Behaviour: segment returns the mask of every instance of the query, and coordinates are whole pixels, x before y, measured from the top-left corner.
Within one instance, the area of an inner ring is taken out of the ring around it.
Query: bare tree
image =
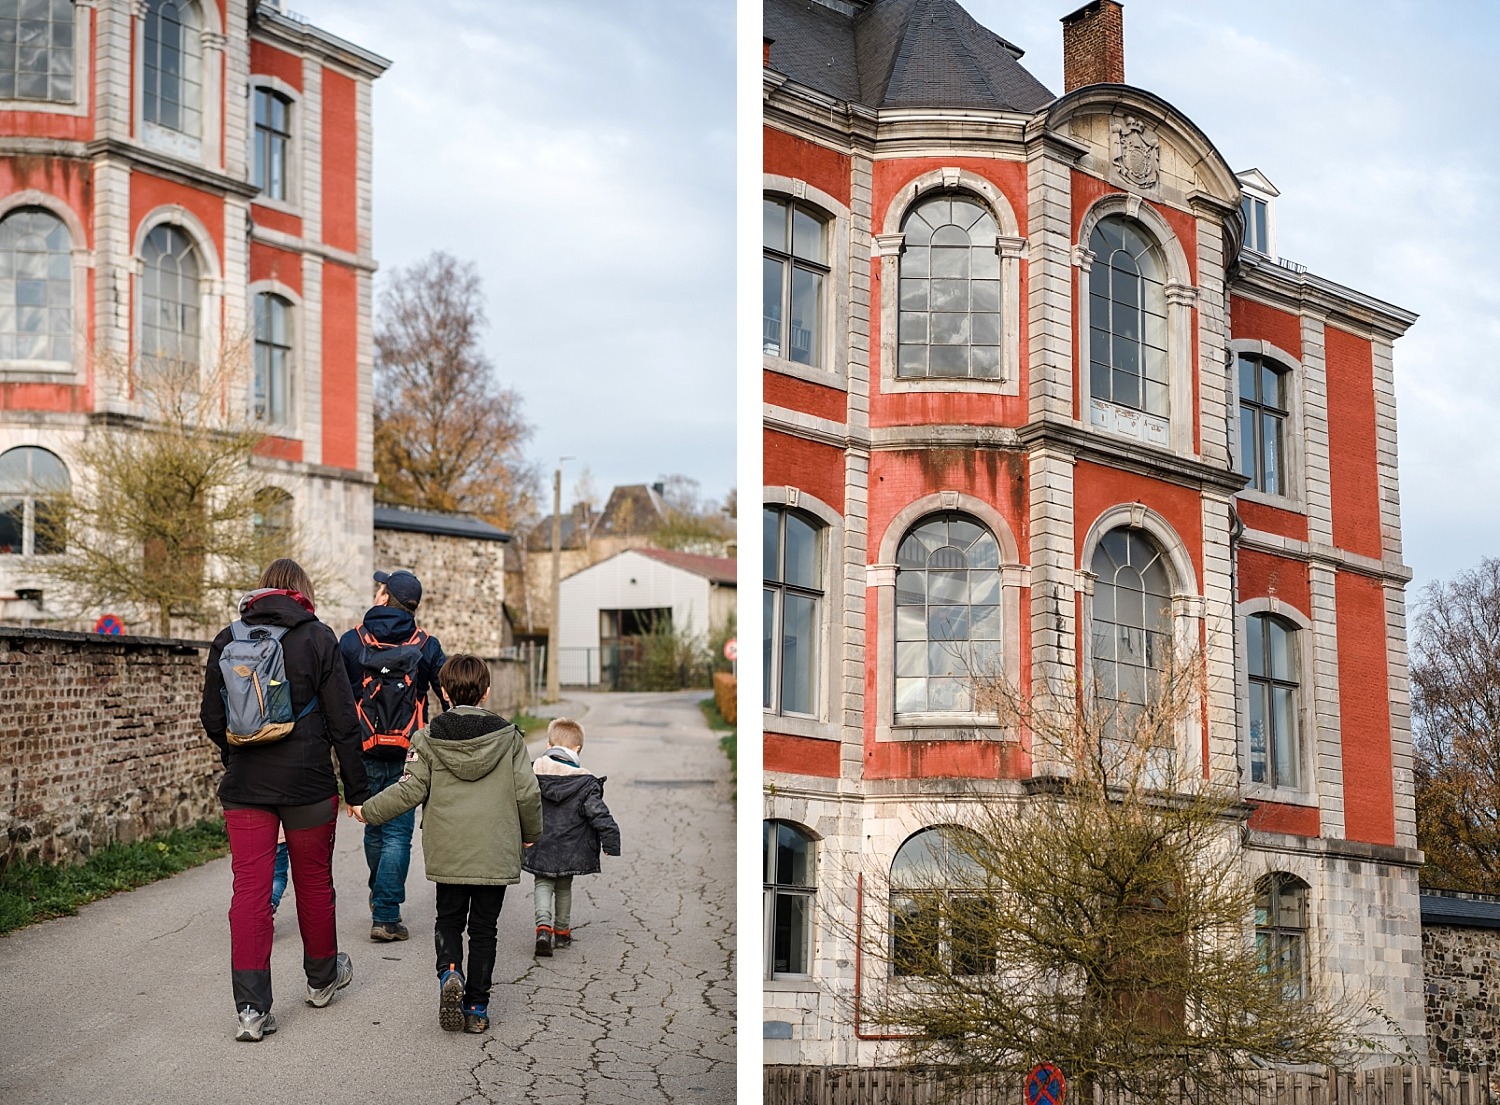
[[[1166,672],[1147,703],[1102,709],[1067,686],[1027,700],[1000,678],[976,678],[976,701],[1016,734],[1028,734],[1039,759],[1056,773],[1014,787],[958,789],[923,813],[932,829],[913,858],[866,877],[872,904],[856,922],[862,954],[886,969],[864,988],[859,1016],[903,1040],[907,1059],[968,1074],[1023,1073],[1040,1060],[1059,1063],[1085,1103],[1098,1091],[1133,1094],[1143,1101],[1188,1097],[1220,1102],[1266,1064],[1337,1063],[1362,1045],[1369,1006],[1322,990],[1305,956],[1258,945],[1252,924],[1258,889],[1246,871],[1238,834],[1248,811],[1234,792],[1206,781],[1203,770],[1171,754],[1202,698],[1203,667],[1195,661]]]
[[[1486,558],[1478,567],[1426,588],[1415,613],[1411,663],[1418,843],[1428,857],[1421,878],[1427,886],[1500,893],[1500,559]]]
[[[376,333],[374,434],[375,466],[380,479],[377,497],[390,503],[431,510],[473,513],[509,530],[533,517],[540,490],[539,472],[522,451],[533,430],[522,415],[522,398],[515,390],[500,386],[494,366],[481,349],[480,340],[487,323],[480,280],[475,265],[436,251],[423,260],[394,272],[383,293]]]
[[[652,540],[659,547],[709,555],[722,556],[735,533],[734,516],[717,502],[702,496],[699,480],[680,474],[661,477],[665,515],[652,534]],[[733,505],[735,492],[731,489],[728,502]]]

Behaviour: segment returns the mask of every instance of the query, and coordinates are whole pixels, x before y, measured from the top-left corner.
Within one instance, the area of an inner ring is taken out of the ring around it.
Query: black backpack
[[[410,747],[412,735],[425,725],[426,704],[425,695],[418,696],[416,678],[428,634],[418,627],[405,642],[387,643],[377,640],[363,624],[357,631],[361,647],[358,659],[362,674],[356,697],[356,711],[363,733],[362,750],[373,758],[385,760],[404,759]]]

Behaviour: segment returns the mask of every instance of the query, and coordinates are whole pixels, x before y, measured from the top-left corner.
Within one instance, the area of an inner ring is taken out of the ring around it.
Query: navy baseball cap
[[[422,584],[412,572],[405,570],[397,570],[392,572],[376,571],[373,578],[376,582],[384,585],[392,596],[404,604],[413,607],[419,604],[422,596]]]

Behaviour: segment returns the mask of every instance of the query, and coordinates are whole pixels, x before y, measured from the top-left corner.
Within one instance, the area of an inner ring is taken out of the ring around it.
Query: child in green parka
[[[435,940],[440,988],[439,1021],[444,1030],[481,1033],[489,1029],[488,1004],[497,945],[497,924],[507,886],[520,881],[522,852],[542,836],[542,801],[521,732],[506,719],[480,707],[489,694],[489,668],[479,657],[458,653],[447,660],[439,674],[440,687],[452,707],[414,735],[403,774],[397,783],[350,810],[353,817],[376,826],[422,803],[423,848],[427,879],[436,883],[437,910]],[[470,940],[467,977],[462,970],[465,922]]]

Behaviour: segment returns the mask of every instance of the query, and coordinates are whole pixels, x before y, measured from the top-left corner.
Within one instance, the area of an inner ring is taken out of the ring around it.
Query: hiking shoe
[[[465,988],[465,981],[462,974],[454,964],[440,974],[440,989],[439,1022],[443,1030],[456,1032],[465,1029],[465,1019],[463,1007],[463,996]]]
[[[553,930],[547,926],[538,926],[536,930],[535,953],[536,957],[551,957],[553,953]]]
[[[472,1005],[465,1005],[463,1013],[464,1030],[469,1033],[482,1033],[489,1030],[490,1022],[486,1006]]]
[[[553,935],[553,946],[558,949],[566,948],[570,946],[572,941],[570,929],[555,929]]]
[[[409,939],[409,931],[400,921],[394,922],[373,922],[370,934],[371,940],[387,942],[402,941]]]
[[[240,1042],[260,1042],[264,1036],[275,1033],[277,1029],[277,1024],[273,1014],[269,1012],[262,1013],[247,1005],[238,1013],[238,1027],[235,1039]]]
[[[321,988],[315,988],[309,983],[306,1000],[308,1005],[318,1008],[326,1007],[330,1002],[336,990],[347,987],[352,979],[352,963],[347,953],[339,952],[336,956],[335,964],[336,976],[333,982]]]

